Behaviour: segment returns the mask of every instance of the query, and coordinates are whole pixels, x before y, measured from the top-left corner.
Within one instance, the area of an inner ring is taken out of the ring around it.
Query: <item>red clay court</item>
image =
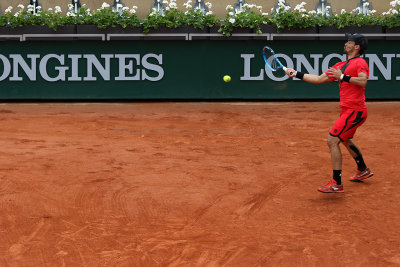
[[[353,183],[346,180],[356,171],[356,165],[343,146],[343,177],[345,194],[321,194],[316,189],[331,177],[330,153],[326,143],[328,132],[339,114],[338,102],[309,103],[296,102],[248,103],[89,103],[0,104],[0,145],[0,266],[400,266],[399,164],[400,160],[400,102],[368,102],[369,116],[355,137],[367,164],[376,175],[363,182]]]

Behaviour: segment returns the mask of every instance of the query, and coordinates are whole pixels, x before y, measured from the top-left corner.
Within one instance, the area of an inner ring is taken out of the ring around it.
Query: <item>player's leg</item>
[[[341,140],[337,137],[330,135],[329,134],[327,141],[328,146],[330,150],[331,155],[331,159],[333,171],[333,179],[332,179],[327,183],[323,186],[317,189],[321,192],[328,193],[339,193],[343,192],[343,186],[341,182],[342,162],[342,155],[341,150],[339,145]]]
[[[374,175],[373,174],[369,168],[367,168],[362,155],[359,148],[358,147],[352,139],[349,139],[343,142],[343,143],[355,161],[357,165],[357,172],[354,176],[349,179],[351,181],[359,181],[370,177]]]

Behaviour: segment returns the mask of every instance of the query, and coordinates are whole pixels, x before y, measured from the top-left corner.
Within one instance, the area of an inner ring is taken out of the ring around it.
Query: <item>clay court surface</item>
[[[361,149],[367,164],[376,175],[364,182],[353,183],[346,180],[355,173],[356,164],[343,147],[343,173],[345,194],[321,194],[316,189],[331,177],[330,155],[326,143],[327,132],[339,114],[338,104],[334,102],[315,103],[258,103],[70,103],[0,104],[0,266],[400,266],[399,166],[400,162],[400,102],[369,102],[369,118],[359,130],[354,139]]]

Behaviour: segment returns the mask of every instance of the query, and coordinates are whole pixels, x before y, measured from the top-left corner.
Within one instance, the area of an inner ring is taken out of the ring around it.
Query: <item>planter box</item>
[[[232,31],[233,36],[227,37],[223,36],[223,35],[215,37],[210,37],[210,40],[249,40],[253,38],[249,36],[234,36],[234,34],[252,34],[256,31],[254,29],[246,28],[234,28]],[[210,28],[210,33],[219,34],[218,30],[219,30],[221,26],[220,25],[216,25]]]
[[[110,27],[103,29],[98,28],[97,25],[86,25],[82,24],[84,25],[77,25],[77,34],[105,34],[103,35],[110,34],[140,34],[142,33],[142,29],[141,27],[133,28],[129,27],[123,28],[124,27],[118,25],[114,27]],[[129,40],[140,39],[140,37],[134,36],[125,36],[127,37],[119,36],[112,36],[112,40]],[[94,37],[87,36],[89,37],[78,37],[79,40],[98,40],[101,38],[96,36]]]
[[[9,34],[10,30],[10,27],[4,26],[2,27],[0,27],[0,35],[9,35],[10,33]]]
[[[343,28],[340,28],[340,29],[335,26],[323,26],[319,28],[319,33],[324,34],[342,34],[342,36],[334,37],[320,37],[320,40],[345,40],[345,33],[351,33],[372,34],[380,34],[384,32],[382,26],[378,25],[367,25],[359,27],[355,25],[353,26],[347,26]],[[371,40],[375,40],[384,39],[384,37],[382,36],[368,36],[367,38]]]
[[[389,34],[400,34],[400,27],[395,27],[391,28],[386,28],[386,33]],[[386,40],[400,40],[400,36],[388,36],[387,35]]]
[[[268,34],[275,33],[273,34],[277,33],[277,29],[275,25],[260,25],[260,29],[263,34]],[[267,37],[265,36],[260,35],[258,36],[253,37],[254,40],[267,40]],[[256,28],[255,31],[256,33]]]
[[[187,26],[186,25],[188,34],[208,34],[210,33],[210,29],[211,28],[207,27],[202,28],[204,29],[196,28],[193,26]],[[192,40],[208,40],[210,39],[209,36],[205,35],[207,36],[191,36]]]
[[[153,28],[149,30],[148,35],[143,37],[144,40],[186,40],[187,35],[189,31],[190,26],[183,26],[175,28],[170,28],[163,26],[160,27],[156,29]],[[186,34],[186,36],[182,35],[183,36],[175,35],[174,37],[174,34]],[[155,36],[151,34],[165,35],[163,36]]]
[[[31,25],[26,26],[13,28],[9,27],[8,34],[13,35],[13,34],[20,35],[30,35],[25,37],[26,40],[31,41],[55,40],[60,41],[74,40],[74,37],[57,37],[57,35],[64,34],[72,34],[76,33],[76,29],[75,25],[58,27],[57,30],[47,27],[49,26]],[[35,35],[43,35],[41,36],[33,36]]]
[[[319,38],[316,36],[305,36],[302,34],[314,34],[318,33],[318,31],[317,27],[310,27],[306,28],[293,28],[283,29],[277,32],[278,35],[273,37],[273,40],[316,40]],[[285,36],[285,34],[296,34],[293,36]],[[282,34],[282,36],[281,36],[278,34]]]

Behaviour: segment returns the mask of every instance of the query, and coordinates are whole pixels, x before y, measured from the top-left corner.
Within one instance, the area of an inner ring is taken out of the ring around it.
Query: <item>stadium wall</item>
[[[188,40],[184,41],[78,41],[66,42],[44,41],[39,42],[31,41],[5,41],[0,44],[0,100],[113,100],[117,99],[136,100],[161,100],[165,99],[188,100],[236,100],[337,99],[339,94],[337,83],[324,84],[319,86],[288,78],[283,71],[271,72],[265,65],[262,55],[262,47],[267,44],[275,48],[284,64],[309,73],[319,74],[337,62],[345,59],[343,52],[343,40],[330,41],[318,40],[298,40],[294,42],[290,40],[272,41],[251,39],[239,41]],[[398,52],[399,42],[394,40],[371,40],[368,52],[365,57],[370,67],[370,75],[366,93],[367,99],[400,99],[400,56]],[[229,75],[233,78],[230,83],[223,82],[223,75]]]

